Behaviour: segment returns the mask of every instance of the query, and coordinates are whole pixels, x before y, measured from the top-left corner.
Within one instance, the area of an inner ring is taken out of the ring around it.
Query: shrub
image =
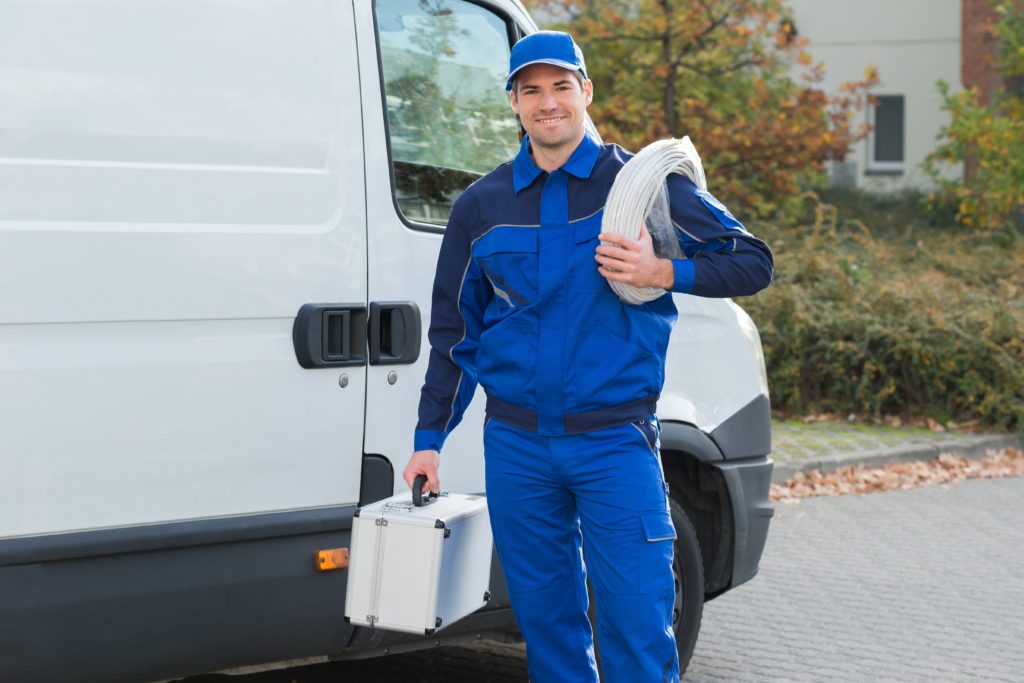
[[[1024,428],[1024,258],[1019,247],[952,229],[910,227],[872,231],[857,219],[837,224],[835,205],[816,204],[814,225],[800,232],[769,226],[761,230],[777,257],[774,284],[759,296],[739,301],[758,324],[765,352],[773,405],[789,413],[825,412],[850,413],[879,418],[888,413],[960,421],[976,419],[989,427]]]

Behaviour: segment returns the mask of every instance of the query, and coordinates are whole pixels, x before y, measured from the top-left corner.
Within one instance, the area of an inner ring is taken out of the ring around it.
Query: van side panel
[[[341,652],[353,629],[342,620],[346,573],[314,571],[314,554],[317,549],[349,546],[349,530],[336,530],[225,543],[4,566],[0,570],[0,679],[7,681],[116,682],[158,680],[233,667]],[[346,518],[336,514],[335,527],[351,526],[351,509]]]
[[[352,6],[349,2],[265,0],[46,2],[0,0],[0,293],[0,544],[7,538],[348,504],[358,501],[364,415],[365,367],[307,370],[297,364],[291,337],[294,317],[304,303],[366,304],[365,188]]]

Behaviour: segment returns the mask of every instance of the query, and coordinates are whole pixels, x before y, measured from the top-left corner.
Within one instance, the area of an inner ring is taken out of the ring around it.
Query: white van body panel
[[[413,449],[413,436],[418,418],[418,405],[430,351],[427,333],[430,319],[432,284],[443,234],[435,230],[415,229],[402,221],[395,206],[391,178],[391,160],[386,152],[388,146],[382,84],[379,78],[368,77],[361,80],[365,147],[382,151],[366,157],[368,235],[369,299],[373,301],[412,301],[419,307],[423,327],[420,354],[416,364],[395,366],[381,365],[367,367],[367,384],[365,452],[384,454],[394,465],[394,493],[409,489],[401,473]],[[455,492],[473,493],[485,491],[482,429],[484,418],[483,391],[478,391],[462,422],[445,444],[439,475],[444,489]],[[377,73],[378,51],[372,3],[356,3],[357,41],[363,73]],[[393,385],[387,381],[391,372],[398,377]]]
[[[0,0],[0,595],[0,660],[6,673],[23,680],[156,680],[218,670],[247,672],[330,659],[379,655],[433,645],[431,640],[397,642],[343,622],[345,571],[316,571],[318,550],[347,547],[362,483],[376,497],[390,461],[395,494],[407,488],[400,475],[410,453],[428,352],[431,285],[443,228],[402,221],[396,207],[372,0],[150,0]],[[706,436],[767,390],[759,339],[750,318],[733,302],[674,295],[680,317],[670,343],[660,419],[697,426],[713,461],[730,453]],[[375,302],[414,302],[421,316],[420,356],[414,364],[303,368],[297,361],[292,327],[303,304],[366,306]],[[736,525],[724,547],[741,567],[721,587],[750,579],[764,542],[769,464],[758,450],[744,462],[717,463]],[[440,475],[444,489],[483,492],[482,390],[444,446]],[[460,632],[449,626],[445,642],[516,631],[498,564],[487,614]],[[538,29],[518,0],[455,0],[514,22],[510,37]],[[375,0],[423,12],[433,11],[415,0]],[[495,36],[470,32],[473,52]],[[491,75],[500,89],[504,66]]]
[[[666,363],[666,381],[658,406],[659,420],[690,423],[708,434],[759,396],[769,396],[760,338],[755,325],[743,309],[728,299],[713,299],[675,293],[674,300],[680,315],[670,338]]]
[[[303,303],[366,303],[365,199],[362,172],[361,110],[357,79],[345,77],[356,64],[351,4],[322,1],[298,4],[282,1],[68,3],[4,2],[0,27],[0,416],[0,538],[353,503],[358,499],[366,368],[306,371],[297,364],[291,338],[294,315]],[[350,378],[346,389],[339,386],[341,370]]]

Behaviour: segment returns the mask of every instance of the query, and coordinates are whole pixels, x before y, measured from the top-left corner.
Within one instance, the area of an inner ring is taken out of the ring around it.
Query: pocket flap
[[[476,257],[485,257],[497,253],[509,252],[516,253],[529,253],[538,251],[537,228],[515,227],[502,227],[495,229],[480,239],[473,247],[473,252]]]
[[[594,215],[574,223],[574,238],[576,243],[582,243],[597,238],[601,231],[603,210]]]
[[[641,513],[641,518],[646,540],[649,542],[672,540],[676,539],[676,532],[674,527],[671,522],[670,513],[667,511],[647,512]]]

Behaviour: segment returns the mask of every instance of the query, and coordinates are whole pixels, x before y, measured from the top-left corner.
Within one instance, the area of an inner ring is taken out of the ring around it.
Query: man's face
[[[588,79],[582,85],[576,73],[553,65],[540,63],[528,66],[518,73],[513,91],[510,95],[511,108],[518,116],[533,144],[553,150],[566,146],[575,146],[583,136],[586,109],[592,100],[592,84]]]

